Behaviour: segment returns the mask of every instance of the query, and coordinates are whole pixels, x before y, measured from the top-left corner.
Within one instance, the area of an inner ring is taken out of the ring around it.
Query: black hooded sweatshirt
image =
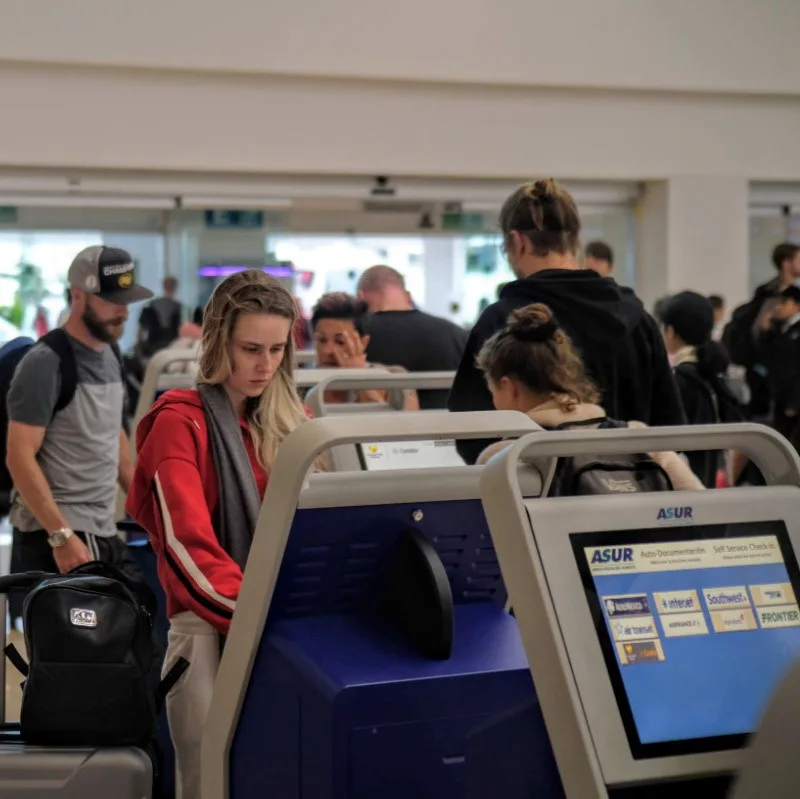
[[[508,283],[501,291],[497,302],[486,308],[472,330],[449,397],[448,409],[453,412],[491,410],[493,405],[484,377],[475,364],[477,354],[487,339],[505,326],[508,317],[513,310],[535,303],[544,303],[550,307],[560,325],[569,335],[581,354],[588,373],[601,391],[601,402],[609,417],[625,421],[636,420],[654,426],[686,424],[685,416],[661,335],[656,323],[632,291],[621,287],[611,278],[605,278],[590,270],[543,270],[527,278]],[[458,451],[467,463],[473,464],[482,450],[489,442],[482,440],[458,441]]]

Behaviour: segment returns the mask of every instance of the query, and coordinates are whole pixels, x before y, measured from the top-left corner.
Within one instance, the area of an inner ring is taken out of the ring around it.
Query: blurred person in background
[[[720,295],[713,294],[708,296],[708,300],[712,307],[714,318],[714,325],[712,333],[712,340],[717,341],[721,341],[725,325],[726,308],[724,298]]]
[[[499,300],[486,309],[471,332],[447,405],[451,411],[491,410],[493,400],[475,360],[485,341],[504,326],[512,311],[534,303],[544,303],[552,310],[558,322],[578,348],[593,382],[600,388],[601,403],[609,416],[620,420],[636,419],[650,425],[673,425],[686,421],[658,326],[632,291],[618,286],[615,281],[588,269],[581,269],[576,259],[581,223],[573,197],[553,180],[541,180],[522,186],[507,199],[501,211],[500,222],[507,258],[518,279],[503,287]],[[459,452],[467,463],[474,463],[487,441],[460,441]]]
[[[160,350],[170,346],[178,337],[183,315],[181,303],[175,298],[179,284],[175,277],[168,276],[163,279],[163,296],[156,298],[142,309],[139,319],[139,329],[136,350],[143,369],[150,357]]]
[[[584,249],[584,268],[597,272],[602,277],[611,277],[614,267],[614,256],[612,248],[606,243],[602,241],[593,241],[588,243]]]
[[[71,308],[72,301],[71,288],[68,286],[65,290],[65,306],[59,314],[56,325],[58,327],[63,327],[69,317]]]
[[[772,316],[770,327],[760,336],[759,353],[761,362],[766,366],[772,409],[772,421],[776,430],[791,440],[795,441],[800,411],[800,286],[792,284],[782,290]]]
[[[410,372],[453,371],[458,368],[469,333],[448,320],[424,312],[414,307],[402,274],[386,265],[376,265],[363,272],[358,281],[358,297],[366,303],[369,313],[364,323],[368,336],[367,355],[370,361],[400,366]],[[419,391],[419,403],[422,410],[446,408],[448,393],[445,389]]]
[[[310,322],[305,315],[301,300],[297,296],[293,297],[297,312],[297,318],[292,331],[295,348],[297,350],[304,350],[310,347],[311,343],[312,334]]]
[[[367,361],[367,352],[371,337],[364,332],[364,321],[367,314],[367,306],[365,302],[344,292],[333,292],[322,296],[313,310],[311,321],[318,368],[338,368],[363,369],[379,365]],[[350,399],[351,391],[327,391],[324,398],[325,403],[366,402],[387,402],[388,394],[387,390],[366,390],[354,392],[354,400]],[[404,391],[405,410],[416,410],[420,407],[415,391]],[[402,368],[383,366],[391,371],[406,371]]]
[[[689,424],[709,424],[742,422],[745,417],[744,409],[729,387],[726,374],[729,363],[723,347],[711,338],[714,325],[714,312],[709,299],[695,292],[683,291],[670,298],[662,312],[663,335]],[[694,472],[708,489],[717,486],[717,474],[723,463],[720,451],[686,452],[687,458]]]
[[[46,310],[43,306],[38,306],[33,323],[37,338],[43,337],[50,330],[48,315]]]
[[[661,324],[663,320],[663,313],[671,298],[668,294],[658,299],[654,304],[652,314],[657,323]]]
[[[749,418],[755,421],[769,422],[771,410],[771,396],[766,364],[763,359],[764,348],[761,341],[762,335],[770,331],[776,311],[781,302],[781,292],[800,278],[800,246],[787,242],[775,246],[772,255],[772,263],[777,272],[775,277],[757,288],[752,299],[734,310],[723,332],[722,342],[732,362],[746,369],[746,378],[751,396],[748,412]]]

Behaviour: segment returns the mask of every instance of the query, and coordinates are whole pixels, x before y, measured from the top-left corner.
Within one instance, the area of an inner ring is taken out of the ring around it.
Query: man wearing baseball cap
[[[136,283],[132,257],[122,249],[94,245],[77,254],[67,274],[72,299],[70,315],[63,327],[50,332],[26,353],[16,370],[7,398],[8,420],[7,464],[15,487],[10,517],[16,535],[12,571],[40,570],[66,572],[87,561],[102,559],[139,578],[138,568],[117,532],[115,521],[117,483],[127,491],[133,471],[123,429],[124,387],[120,356],[115,344],[123,332],[130,304],[151,298],[153,293]]]

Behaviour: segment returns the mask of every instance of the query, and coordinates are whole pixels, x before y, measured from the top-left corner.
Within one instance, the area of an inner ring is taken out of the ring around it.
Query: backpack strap
[[[60,393],[54,409],[54,414],[59,412],[68,406],[74,397],[78,381],[77,366],[76,358],[67,334],[62,328],[54,328],[39,340],[51,349],[59,357],[61,384]]]
[[[17,649],[13,643],[6,646],[3,651],[9,661],[26,679],[29,674],[29,666]]]
[[[601,427],[606,427],[611,426],[616,427],[616,424],[610,425],[607,423],[611,420],[604,416],[605,417],[599,417],[576,421],[565,422],[548,429],[555,431],[568,430],[574,428],[588,427],[594,425]]]
[[[689,363],[684,363],[675,367],[675,372],[687,380],[707,395],[711,403],[715,418],[714,422],[718,424],[721,420],[718,399],[716,393],[712,385],[700,375],[698,371]]]

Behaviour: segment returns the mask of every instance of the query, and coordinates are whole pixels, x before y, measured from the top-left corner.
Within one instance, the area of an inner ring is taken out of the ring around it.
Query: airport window
[[[102,232],[96,231],[52,232],[48,231],[0,231],[0,343],[20,335],[36,338],[43,332],[56,326],[59,317],[65,306],[65,291],[68,268],[75,254],[84,247],[103,242]]]

